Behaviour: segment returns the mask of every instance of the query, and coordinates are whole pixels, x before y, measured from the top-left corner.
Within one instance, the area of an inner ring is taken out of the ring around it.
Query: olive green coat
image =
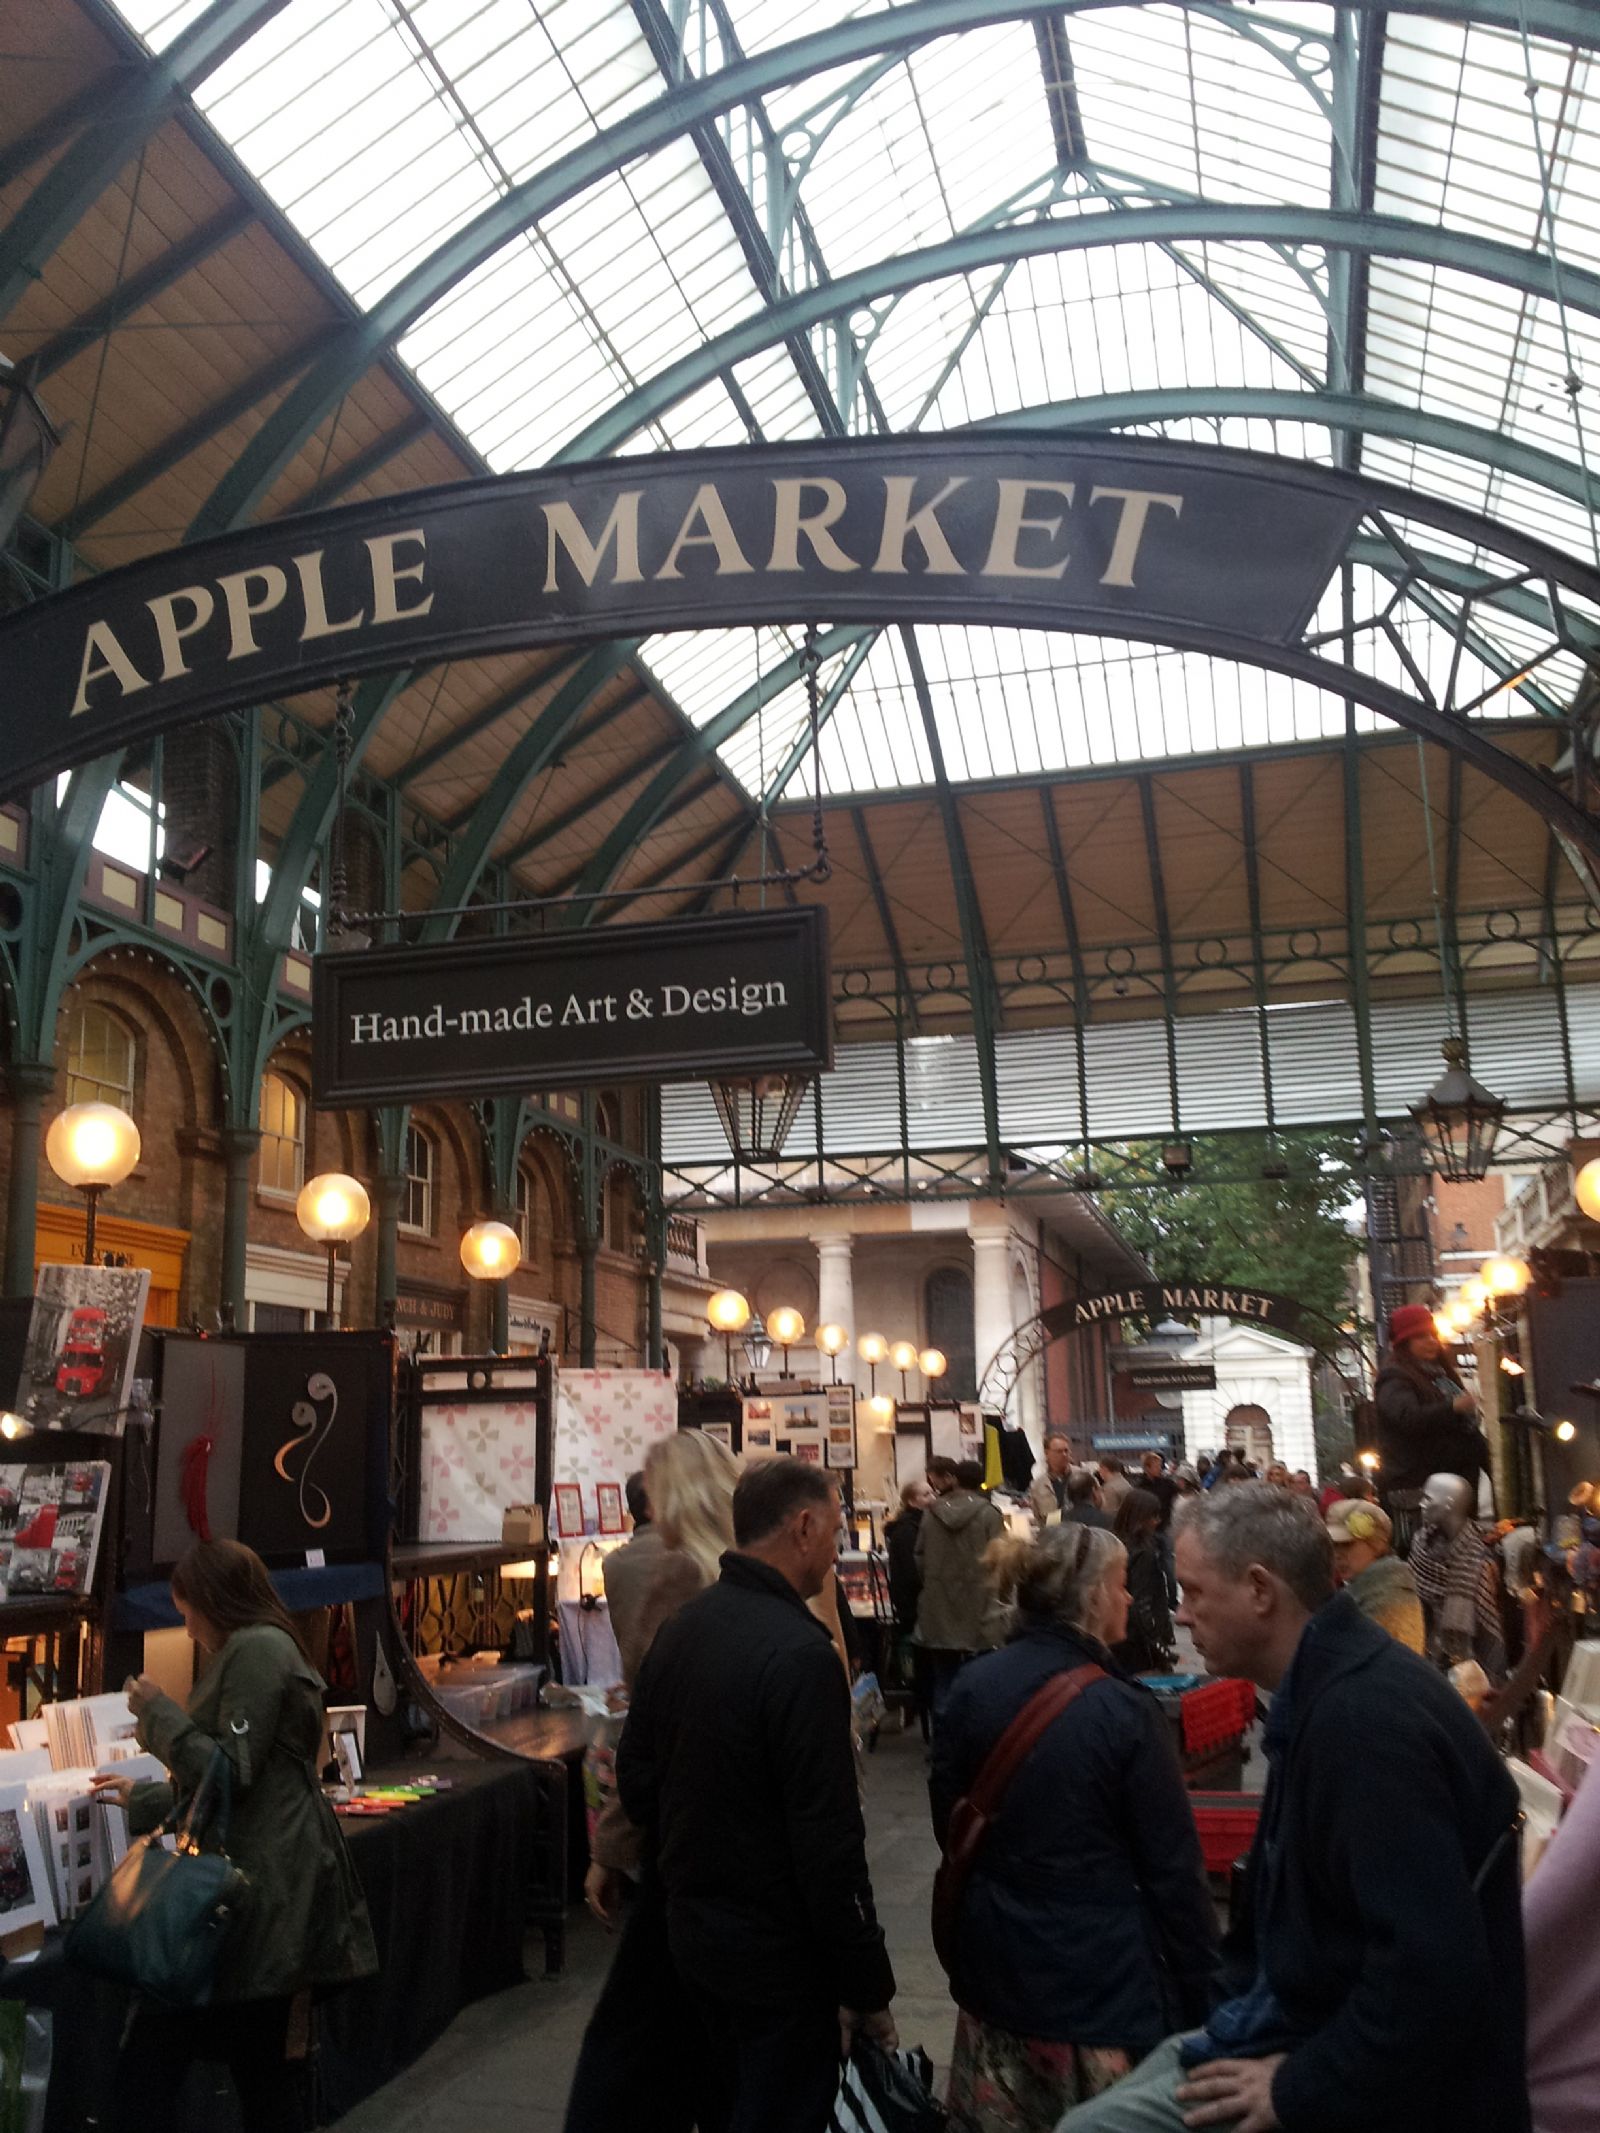
[[[165,1694],[154,1697],[139,1718],[139,1742],[167,1765],[174,1783],[136,1785],[130,1806],[130,1826],[135,1835],[151,1829],[192,1796],[220,1743],[232,1764],[232,1810],[225,1850],[250,1883],[249,1902],[220,1959],[213,1997],[219,2001],[253,2000],[342,1984],[373,1973],[378,1966],[365,1903],[335,1816],[320,1788],[315,1767],[323,1723],[322,1682],[289,1635],[265,1622],[235,1631],[203,1675],[184,1710]],[[205,1848],[214,1848],[220,1831],[213,1820],[204,1833]]]

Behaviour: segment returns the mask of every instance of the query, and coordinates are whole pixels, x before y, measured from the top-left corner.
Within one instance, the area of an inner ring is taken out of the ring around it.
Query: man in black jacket
[[[822,1470],[797,1460],[773,1458],[750,1465],[737,1484],[733,1507],[736,1550],[723,1557],[721,1581],[685,1606],[659,1633],[641,1669],[616,1761],[620,1796],[630,1817],[651,1832],[666,1897],[670,1943],[680,1974],[699,2002],[725,2083],[729,2133],[823,2133],[837,2089],[841,2054],[855,2029],[892,2046],[893,1975],[873,1905],[851,1739],[848,1685],[828,1633],[806,1609],[834,1568],[839,1515],[837,1491]]]
[[[1185,1598],[1180,1614],[1213,1673],[1248,1677],[1274,1696],[1263,1741],[1270,1767],[1243,1915],[1226,1948],[1225,1999],[1200,2032],[1167,2040],[1120,2085],[1063,2120],[1067,2133],[1168,2133],[1208,2126],[1255,2133],[1529,2133],[1516,1788],[1464,1701],[1430,1668],[1332,1591],[1331,1543],[1311,1507],[1288,1491],[1246,1482],[1193,1501],[1178,1513],[1177,1567]]]

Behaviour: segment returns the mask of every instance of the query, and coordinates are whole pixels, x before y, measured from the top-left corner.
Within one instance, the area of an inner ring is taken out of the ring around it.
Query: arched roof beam
[[[316,428],[396,338],[521,231],[603,178],[735,107],[818,73],[893,52],[909,52],[946,35],[1033,17],[1038,7],[1015,0],[905,0],[903,5],[838,23],[697,80],[688,80],[513,188],[457,231],[386,292],[361,319],[347,325],[265,422],[205,503],[190,530],[193,539],[246,522]],[[1584,0],[1412,0],[1416,11],[1458,21],[1477,21],[1591,48],[1600,47],[1600,14]],[[1143,0],[1055,0],[1059,13],[1070,14]],[[1383,13],[1390,0],[1340,0],[1367,13]],[[1575,276],[1564,277],[1570,296]]]
[[[1600,317],[1600,275],[1566,266],[1558,272],[1537,252],[1399,217],[1340,213],[1302,206],[1180,203],[1055,221],[970,231],[919,251],[896,254],[816,289],[802,291],[729,329],[625,396],[554,455],[554,464],[603,457],[731,365],[762,352],[791,334],[917,286],[1028,258],[1136,243],[1215,242],[1300,243],[1417,260],[1470,274]]]
[[[287,0],[215,0],[177,36],[164,52],[151,58],[132,81],[93,111],[93,120],[54,165],[14,215],[0,239],[0,317],[11,309],[89,208],[152,134],[185,103],[196,87],[287,4]]]

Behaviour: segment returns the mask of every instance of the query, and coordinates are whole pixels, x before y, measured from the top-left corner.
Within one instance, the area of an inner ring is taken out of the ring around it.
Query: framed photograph
[[[150,1276],[145,1269],[44,1265],[39,1270],[21,1377],[13,1405],[35,1428],[119,1434],[145,1312]]]
[[[624,1504],[623,1486],[614,1482],[600,1482],[596,1487],[599,1532],[603,1535],[617,1535],[627,1531]]]
[[[775,1455],[774,1427],[770,1421],[750,1421],[747,1411],[743,1435],[743,1447],[746,1458],[767,1458]]]
[[[582,1487],[573,1483],[557,1484],[554,1491],[557,1535],[564,1538],[580,1538],[586,1529]]]
[[[54,1926],[57,1914],[51,1871],[41,1837],[38,1820],[22,1786],[0,1787],[0,1932],[10,1932],[35,1923]]]
[[[824,1432],[820,1427],[793,1428],[789,1433],[788,1440],[790,1455],[805,1462],[820,1466],[824,1464]]]
[[[829,1469],[837,1471],[853,1471],[856,1465],[856,1441],[853,1423],[830,1421],[827,1429],[826,1464]]]
[[[733,1424],[729,1421],[702,1423],[702,1434],[718,1442],[732,1454],[733,1448]]]

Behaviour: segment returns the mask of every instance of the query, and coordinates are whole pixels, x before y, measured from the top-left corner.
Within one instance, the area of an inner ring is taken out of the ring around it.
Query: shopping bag
[[[839,2090],[828,2125],[828,2133],[947,2133],[950,2123],[946,2109],[932,2097],[932,2062],[921,2047],[890,2052],[868,2041],[858,2041],[842,2070]]]

